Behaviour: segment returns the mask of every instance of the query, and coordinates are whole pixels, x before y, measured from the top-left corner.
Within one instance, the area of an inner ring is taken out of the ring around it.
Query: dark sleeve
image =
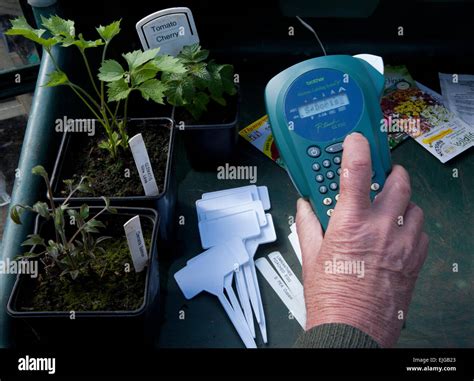
[[[368,335],[360,330],[349,325],[332,323],[316,326],[305,332],[299,337],[295,344],[295,347],[300,348],[380,348],[377,342]]]

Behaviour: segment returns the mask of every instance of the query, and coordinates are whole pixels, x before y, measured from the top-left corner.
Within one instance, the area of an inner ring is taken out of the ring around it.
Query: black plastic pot
[[[173,234],[175,209],[177,193],[177,180],[175,175],[173,154],[175,139],[175,131],[173,119],[167,118],[131,118],[129,121],[129,126],[134,123],[154,124],[155,121],[157,128],[163,128],[166,124],[170,134],[164,184],[158,196],[145,196],[111,197],[108,195],[112,205],[128,206],[149,207],[157,210],[160,216],[160,226],[159,233],[160,239],[166,242],[172,241]],[[77,135],[72,139],[74,133],[64,132],[51,177],[51,183],[53,191],[53,198],[55,202],[62,202],[66,198],[58,195],[62,174],[71,164],[71,152],[67,151],[75,148],[73,147],[81,144],[81,139],[86,139],[85,134]],[[100,197],[82,197],[73,197],[69,200],[71,205],[78,205],[84,203],[91,205],[101,205],[103,202]]]
[[[173,108],[172,118],[175,122],[176,128],[184,133],[184,139],[187,156],[190,163],[193,168],[198,170],[203,169],[214,169],[218,166],[224,164],[230,160],[234,154],[238,139],[238,126],[240,106],[240,96],[237,94],[235,106],[233,110],[232,121],[228,123],[212,124],[185,123],[183,126],[177,118],[177,107]]]
[[[25,324],[29,329],[20,329],[15,331],[22,332],[17,339],[22,344],[32,345],[36,344],[42,346],[50,344],[59,345],[86,345],[92,342],[96,345],[124,344],[127,340],[151,344],[158,334],[157,322],[159,321],[160,301],[159,272],[157,239],[159,227],[159,216],[156,211],[150,208],[116,207],[118,214],[105,213],[100,217],[103,221],[123,216],[127,218],[140,215],[143,228],[146,218],[152,225],[151,244],[148,249],[149,259],[146,274],[143,303],[138,309],[131,311],[75,311],[75,319],[71,319],[71,311],[19,311],[19,301],[22,290],[32,286],[33,279],[27,274],[18,274],[7,305],[7,311],[17,324]],[[35,233],[52,234],[52,227],[42,218],[38,216],[35,223]],[[104,230],[103,235],[117,235],[125,232],[110,231]],[[99,211],[101,207],[90,207],[91,214]]]

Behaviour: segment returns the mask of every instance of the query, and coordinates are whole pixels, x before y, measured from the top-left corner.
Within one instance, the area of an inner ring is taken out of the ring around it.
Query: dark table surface
[[[474,186],[473,169],[474,165],[472,149],[446,164],[441,163],[411,138],[392,151],[392,162],[403,165],[410,173],[414,200],[425,212],[425,229],[431,239],[428,257],[417,282],[406,324],[398,343],[398,347],[474,347],[474,293],[473,252],[474,242],[472,190]],[[218,180],[215,171],[199,172],[192,170],[187,161],[181,136],[179,136],[176,149],[177,173],[179,181],[178,216],[184,216],[186,224],[178,226],[177,243],[173,252],[162,253],[162,266],[163,320],[157,345],[161,347],[244,347],[216,297],[203,293],[190,300],[184,298],[173,277],[174,273],[183,267],[189,259],[203,251],[200,244],[195,207],[195,202],[205,192],[247,185],[249,181]],[[270,212],[274,218],[277,240],[274,244],[260,245],[256,257],[264,256],[276,250],[280,251],[295,273],[301,278],[301,266],[288,240],[290,218],[294,216],[298,195],[285,171],[240,137],[236,161],[237,165],[255,165],[258,169],[258,185],[264,185],[268,187],[272,205]],[[302,330],[297,321],[291,318],[286,308],[265,280],[258,274],[267,323],[268,347],[291,347]],[[264,80],[255,75],[241,83],[242,103],[240,129],[265,114],[263,99]],[[257,346],[265,345],[257,332]],[[458,177],[452,176],[455,168],[458,172]],[[432,74],[433,84],[438,79]]]

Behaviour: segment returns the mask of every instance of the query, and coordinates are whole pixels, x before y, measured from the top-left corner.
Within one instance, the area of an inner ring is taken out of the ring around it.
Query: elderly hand
[[[296,223],[303,256],[303,270],[304,288],[307,312],[307,329],[326,323],[343,323],[357,328],[371,336],[383,347],[391,347],[397,342],[411,299],[417,277],[427,255],[428,237],[423,231],[423,211],[410,201],[411,189],[408,173],[400,166],[395,165],[383,188],[372,204],[369,198],[372,172],[369,143],[361,134],[353,133],[345,138],[340,179],[340,196],[325,234],[323,234],[320,224],[309,203],[302,199],[298,200]]]

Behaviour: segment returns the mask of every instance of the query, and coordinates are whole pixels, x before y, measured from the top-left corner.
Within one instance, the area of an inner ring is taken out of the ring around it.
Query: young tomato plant
[[[43,166],[37,166],[32,169],[32,173],[43,178],[47,187],[50,205],[40,201],[31,206],[17,204],[12,207],[10,214],[11,219],[17,224],[21,224],[21,216],[24,211],[33,211],[48,221],[52,221],[56,238],[47,241],[39,234],[28,234],[28,239],[23,242],[21,246],[40,246],[42,250],[35,252],[31,251],[21,255],[19,259],[40,257],[46,272],[51,275],[58,274],[62,276],[69,274],[73,280],[90,270],[90,265],[96,258],[97,253],[106,253],[101,243],[110,238],[106,236],[93,236],[106,226],[97,219],[104,212],[116,213],[115,209],[110,207],[109,199],[103,197],[105,204],[104,208],[94,215],[90,215],[89,205],[83,204],[79,210],[70,208],[68,204],[69,199],[78,191],[86,191],[90,189],[90,185],[86,177],[82,177],[79,183],[75,185],[71,180],[64,180],[69,189],[69,195],[61,205],[56,206],[52,200],[52,191],[48,175]],[[66,231],[65,214],[74,220],[75,230],[68,238]]]
[[[192,116],[195,120],[199,120],[203,113],[207,111],[208,104],[212,100],[223,106],[226,105],[225,95],[233,96],[236,92],[236,87],[234,81],[234,70],[232,65],[228,64],[217,64],[212,60],[207,62],[209,51],[202,49],[197,43],[189,46],[184,47],[177,57],[184,66],[186,70],[179,73],[166,72],[162,74],[162,80],[166,87],[165,93],[167,97],[167,101],[171,104],[178,107],[184,107]]]
[[[128,101],[131,91],[139,91],[146,100],[151,100],[157,103],[164,104],[163,98],[166,85],[156,78],[159,72],[177,74],[183,74],[185,69],[178,59],[168,56],[162,56],[156,57],[158,49],[151,50],[144,52],[138,50],[123,55],[128,64],[128,70],[124,70],[117,61],[106,59],[107,50],[113,38],[120,33],[120,21],[115,21],[106,26],[100,26],[95,29],[100,38],[93,40],[86,40],[82,34],[76,34],[74,21],[62,19],[59,15],[48,18],[42,17],[42,28],[36,29],[29,25],[24,17],[20,17],[11,21],[12,27],[5,33],[9,35],[20,35],[41,45],[51,58],[55,68],[49,75],[46,87],[61,86],[68,86],[81,100],[105,129],[106,139],[99,146],[109,151],[113,159],[117,159],[119,148],[128,149],[128,137],[126,131]],[[92,93],[72,81],[60,67],[52,54],[52,48],[57,45],[63,47],[75,46],[79,51],[84,62],[84,66],[92,88]],[[85,50],[102,47],[101,61],[98,76],[94,76]],[[105,93],[105,84],[107,84],[107,100]],[[122,108],[122,119],[118,116]]]

